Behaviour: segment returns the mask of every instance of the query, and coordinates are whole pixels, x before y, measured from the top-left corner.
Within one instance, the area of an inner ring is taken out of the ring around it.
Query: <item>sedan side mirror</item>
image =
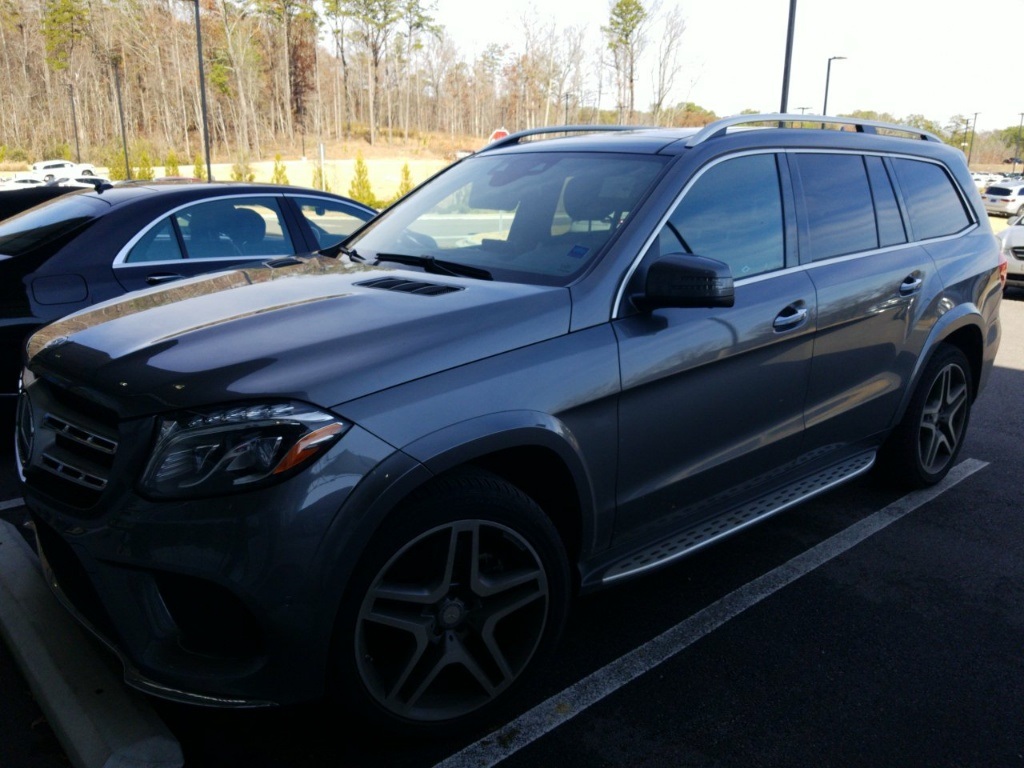
[[[664,256],[654,261],[648,266],[643,293],[630,297],[633,303],[641,312],[649,312],[659,308],[671,307],[680,308],[695,308],[732,307],[734,303],[734,285],[730,267],[723,262],[704,257],[679,253]]]

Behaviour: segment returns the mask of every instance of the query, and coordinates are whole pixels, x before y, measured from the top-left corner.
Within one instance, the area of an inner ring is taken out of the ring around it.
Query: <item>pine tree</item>
[[[253,182],[255,179],[255,174],[252,169],[247,157],[241,157],[232,167],[230,177],[232,181],[239,182]]]
[[[380,203],[376,198],[372,190],[369,178],[368,168],[363,158],[361,153],[357,153],[355,161],[354,176],[349,189],[349,197],[372,207],[380,207]]]
[[[287,176],[286,172],[280,153],[275,155],[273,171],[270,183],[282,185],[287,185],[290,183]]]
[[[180,171],[178,157],[174,151],[170,150],[167,155],[164,162],[164,175],[169,177],[172,176],[180,176]]]
[[[139,153],[139,165],[133,169],[133,178],[141,180],[153,180],[155,177],[155,171],[148,152],[144,150]]]
[[[330,186],[327,182],[323,166],[319,163],[314,167],[311,184],[314,188],[324,191],[331,191]]]

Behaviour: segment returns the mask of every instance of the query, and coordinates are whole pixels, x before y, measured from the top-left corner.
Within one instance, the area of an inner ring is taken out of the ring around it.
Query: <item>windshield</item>
[[[72,193],[26,211],[0,222],[0,255],[15,257],[19,256],[71,232],[109,209],[109,205],[94,198]]]
[[[367,261],[396,261],[395,257],[426,257],[448,264],[479,268],[501,280],[557,285],[565,284],[591,264],[617,229],[623,224],[667,162],[663,157],[613,154],[536,152],[531,154],[483,155],[465,160],[421,188],[377,219],[370,227],[345,246]]]

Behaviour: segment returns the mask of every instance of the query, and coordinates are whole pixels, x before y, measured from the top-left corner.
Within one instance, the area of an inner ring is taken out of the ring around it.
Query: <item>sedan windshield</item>
[[[535,152],[483,155],[466,159],[401,201],[345,246],[365,261],[387,261],[418,265],[438,263],[476,268],[493,279],[555,285],[566,284],[591,264],[657,178],[666,161],[664,157],[594,153]]]
[[[109,205],[94,198],[72,193],[31,209],[0,222],[0,256],[16,257],[29,252],[42,245],[55,240],[77,229],[109,209]]]

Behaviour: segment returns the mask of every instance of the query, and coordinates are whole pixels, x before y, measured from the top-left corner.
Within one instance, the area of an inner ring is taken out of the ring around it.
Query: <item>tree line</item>
[[[556,28],[554,24],[523,18],[521,47],[492,45],[468,61],[435,18],[436,6],[425,0],[179,0],[0,0],[0,65],[5,84],[0,91],[0,136],[8,160],[85,154],[116,158],[121,146],[120,115],[133,154],[183,153],[188,162],[202,150],[202,115],[194,16],[199,9],[212,153],[230,159],[259,157],[283,145],[303,149],[317,142],[361,138],[371,143],[426,133],[481,136],[504,124],[525,128],[562,122],[637,121],[634,90],[636,67],[655,19],[665,24],[658,44],[662,59],[655,119],[664,114],[685,25],[677,9],[656,17],[638,0],[617,0],[602,31],[600,44],[590,49],[585,27]],[[617,108],[603,113],[597,108],[614,90]]]
[[[400,139],[406,143],[427,135],[485,136],[500,125],[518,130],[546,125],[589,123],[700,125],[715,119],[713,112],[677,99],[685,21],[676,5],[663,11],[657,0],[611,0],[607,20],[596,32],[583,26],[560,27],[532,16],[521,18],[519,45],[491,45],[467,59],[436,19],[436,0],[0,0],[0,74],[0,161],[26,162],[56,156],[116,166],[122,153],[122,120],[132,163],[162,165],[169,156],[187,165],[203,153],[202,112],[194,12],[200,17],[211,148],[215,157],[242,163],[289,147],[312,155],[317,143],[358,139],[372,144]],[[940,127],[917,115],[910,117],[954,143],[959,125]],[[642,79],[649,85],[650,103],[637,104],[636,83]]]

